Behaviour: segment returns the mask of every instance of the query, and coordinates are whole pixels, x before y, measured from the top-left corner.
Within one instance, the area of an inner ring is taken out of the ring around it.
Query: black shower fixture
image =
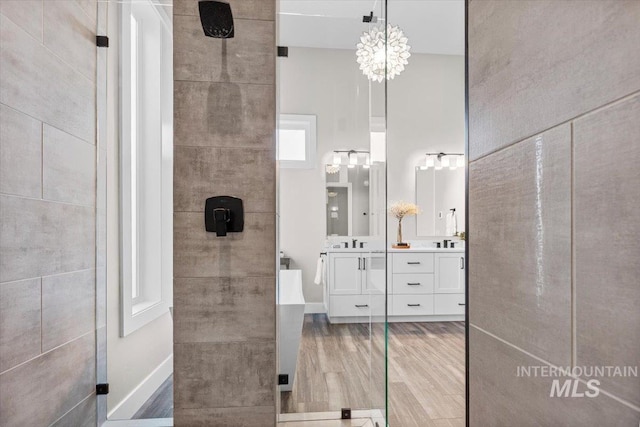
[[[230,5],[227,3],[219,1],[201,0],[199,3],[199,10],[200,18],[205,35],[209,37],[226,39],[234,37],[234,26],[233,17]]]
[[[363,23],[377,23],[377,17],[375,16],[373,11],[371,11],[369,15],[367,15],[363,16]]]

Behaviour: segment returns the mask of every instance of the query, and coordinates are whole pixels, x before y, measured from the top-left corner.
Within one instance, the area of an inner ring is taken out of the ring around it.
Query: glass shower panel
[[[464,327],[465,295],[460,279],[465,270],[464,247],[465,242],[446,229],[455,222],[448,214],[464,217],[464,173],[465,115],[464,0],[435,1],[387,0],[387,67],[389,74],[386,97],[388,199],[393,202],[402,201],[417,205],[417,215],[406,215],[402,220],[402,237],[398,240],[398,218],[387,216],[389,246],[390,271],[387,354],[388,372],[388,420],[391,425],[431,425],[437,421],[464,426],[465,406],[465,386]],[[443,241],[455,240],[455,247],[447,247]],[[441,241],[442,249],[435,247]]]
[[[106,356],[107,334],[107,264],[106,260],[107,254],[107,63],[108,49],[98,46],[97,51],[96,76],[96,116],[97,120],[96,153],[96,296],[96,384],[102,384],[107,383],[107,363]],[[97,8],[96,35],[106,35],[108,30],[108,2],[97,2]],[[107,395],[98,395],[96,400],[97,418],[97,425],[101,425],[107,418]]]
[[[373,419],[378,427],[386,426],[386,372],[385,368],[387,263],[386,258],[386,82],[384,78],[385,48],[385,1],[342,0],[338,1],[278,0],[278,20],[277,103],[281,126],[290,129],[298,116],[301,124],[312,115],[316,124],[313,134],[299,133],[299,145],[313,147],[312,158],[298,159],[287,157],[293,142],[289,132],[279,151],[278,232],[280,267],[278,290],[278,339],[280,359],[280,420],[299,420],[312,414],[319,419],[340,418],[342,409],[350,409],[352,418]],[[367,36],[376,40],[371,46],[361,45]],[[363,52],[372,54],[364,59]]]
[[[97,51],[97,151],[96,268],[97,384],[108,384],[109,393],[97,397],[98,421],[127,420],[128,425],[134,425],[142,419],[156,419],[155,425],[171,425],[173,408],[172,383],[172,292],[172,234],[173,118],[173,61],[172,0],[106,0],[97,2],[97,35],[108,36],[109,48],[99,47]]]
[[[361,35],[358,56],[363,74],[368,73],[369,95],[369,144],[371,155],[370,185],[372,193],[370,211],[371,219],[371,235],[375,237],[366,256],[366,279],[365,286],[371,300],[371,314],[369,320],[369,403],[371,419],[376,427],[387,426],[387,315],[389,304],[388,296],[387,251],[388,246],[387,237],[387,104],[387,7],[386,0],[376,1],[371,14],[371,21]]]

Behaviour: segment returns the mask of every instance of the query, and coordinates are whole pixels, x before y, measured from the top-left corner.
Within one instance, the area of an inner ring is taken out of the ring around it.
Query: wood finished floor
[[[306,315],[293,392],[282,392],[281,406],[284,413],[338,411],[345,406],[354,409],[384,408],[384,329],[382,324],[329,324],[324,315]],[[464,322],[440,322],[436,323],[389,323],[389,423],[391,427],[463,427],[465,407],[464,386]],[[369,362],[369,351],[373,356]]]
[[[173,417],[173,375],[171,375],[153,394],[134,415],[132,419],[170,418]]]
[[[384,408],[384,329],[382,324],[329,324],[324,315],[306,315],[293,392],[282,392],[282,413],[339,411],[343,407],[358,409]],[[464,322],[443,322],[439,323],[389,323],[389,423],[391,427],[464,427],[465,402],[464,397]],[[169,377],[135,415],[133,419],[164,418],[173,417],[173,377]],[[296,426],[320,424],[294,424]],[[370,348],[373,356],[369,362]]]

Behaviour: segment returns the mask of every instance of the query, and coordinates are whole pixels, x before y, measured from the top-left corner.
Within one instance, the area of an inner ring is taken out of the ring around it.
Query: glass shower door
[[[280,119],[278,129],[279,190],[278,195],[278,237],[281,268],[278,287],[278,337],[280,360],[280,421],[340,419],[347,416],[371,420],[379,427],[386,425],[386,296],[387,292],[386,227],[386,155],[385,2],[348,0],[337,2],[279,0],[278,28],[280,53],[277,63],[277,102]],[[367,37],[376,39],[373,48],[379,52],[367,60],[378,62],[369,67],[359,59],[370,46],[362,44]]]

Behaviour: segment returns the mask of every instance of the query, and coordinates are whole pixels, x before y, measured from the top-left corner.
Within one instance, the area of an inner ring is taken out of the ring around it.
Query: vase
[[[398,223],[397,239],[397,243],[400,244],[403,242],[402,237],[402,220],[400,219]]]

